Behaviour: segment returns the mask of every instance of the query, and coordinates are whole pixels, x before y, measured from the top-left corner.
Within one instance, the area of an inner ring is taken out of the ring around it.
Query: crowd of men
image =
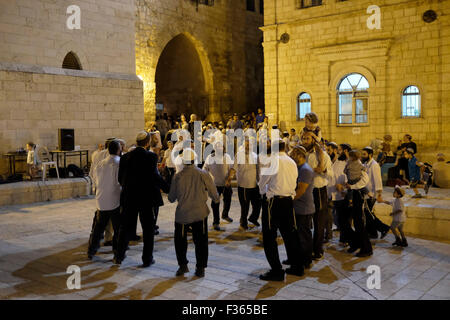
[[[234,222],[229,215],[233,190],[230,183],[236,178],[240,212],[240,228],[242,232],[261,226],[264,251],[271,269],[259,277],[263,280],[282,281],[286,274],[303,276],[314,260],[321,260],[324,255],[324,244],[333,237],[333,222],[339,231],[339,242],[350,254],[355,253],[357,257],[369,257],[373,252],[370,238],[385,237],[391,228],[379,220],[373,212],[375,201],[382,202],[381,195],[383,189],[380,166],[373,158],[375,153],[370,146],[356,151],[347,143],[326,142],[323,138],[316,113],[308,113],[305,118],[305,127],[297,134],[294,129],[280,134],[277,125],[268,130],[267,119],[260,108],[257,115],[243,122],[235,115],[224,127],[222,123],[201,124],[193,114],[188,123],[183,116],[175,128],[162,128],[160,118],[149,131],[140,132],[136,138],[136,145],[124,151],[124,141],[110,138],[106,143],[106,149],[93,156],[91,174],[96,191],[97,206],[89,242],[88,256],[91,260],[99,248],[102,236],[106,228],[105,241],[111,240],[115,264],[120,264],[125,258],[130,240],[136,239],[136,228],[138,216],[142,227],[144,247],[142,256],[143,268],[155,263],[153,258],[154,236],[158,233],[157,220],[159,208],[164,204],[161,191],[167,193],[169,202],[178,202],[174,222],[174,243],[179,268],[176,275],[189,273],[187,256],[187,234],[192,233],[196,256],[196,276],[203,277],[208,259],[208,197],[212,199],[211,206],[213,213],[212,228],[221,232],[221,219],[228,223]],[[280,261],[277,242],[278,229],[283,239],[287,255],[287,260]],[[242,140],[228,134],[238,130],[242,131]],[[223,200],[223,208],[220,214],[221,195]],[[283,270],[282,264],[290,266]]]

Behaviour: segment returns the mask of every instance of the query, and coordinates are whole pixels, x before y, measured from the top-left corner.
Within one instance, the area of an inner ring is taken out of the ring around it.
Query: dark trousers
[[[93,255],[97,252],[100,247],[100,242],[101,238],[110,219],[111,219],[114,231],[113,240],[113,251],[115,252],[117,249],[119,229],[120,227],[120,207],[113,210],[103,211],[97,210],[95,217],[95,222],[91,231],[88,248],[88,253]]]
[[[377,218],[373,211],[373,208],[376,202],[376,198],[370,198],[367,200],[367,204],[368,208],[366,207],[365,206],[364,210],[366,221],[366,228],[369,235],[371,237],[377,238],[378,236],[378,231],[381,232],[386,232],[390,230],[390,226],[387,225]]]
[[[232,193],[233,193],[231,186],[229,187],[221,186],[217,186],[217,191],[219,195],[223,194],[223,199],[224,205],[222,213],[222,218],[228,217],[229,212],[231,204]],[[211,205],[213,212],[214,219],[213,224],[219,224],[220,222],[220,215],[219,213],[220,203],[216,203],[212,200]]]
[[[166,167],[167,173],[167,181],[166,181],[169,186],[171,185],[171,183],[172,179],[175,174],[175,168],[172,168]]]
[[[313,240],[313,251],[315,255],[323,254],[323,247],[324,233],[328,219],[328,201],[327,190],[326,186],[321,188],[314,188],[313,193],[315,208],[315,212],[313,216],[314,229]]]
[[[189,224],[180,224],[175,222],[175,231],[174,236],[175,248],[177,260],[179,265],[187,265],[189,261],[188,261],[186,256],[187,252],[188,243],[187,238],[187,230],[189,226],[192,228],[192,233],[193,241],[195,246],[196,262],[196,268],[206,268],[208,259],[208,238],[207,217],[203,220]]]
[[[154,237],[155,225],[155,208],[152,207],[142,208],[131,206],[124,206],[122,216],[122,222],[119,233],[118,248],[116,258],[122,261],[125,257],[125,253],[129,243],[130,237],[134,237],[136,230],[135,222],[138,215],[143,232],[143,241],[144,247],[143,249],[142,260],[144,264],[149,263],[153,260]]]
[[[300,258],[303,265],[308,265],[312,263],[313,242],[312,231],[311,233],[312,226],[312,222],[313,214],[309,215],[296,215],[297,230],[299,238],[300,252]]]
[[[348,206],[348,201],[345,199],[343,200],[334,201],[334,208],[335,206],[340,232],[340,237],[339,241],[344,243],[349,242],[352,237],[354,232],[351,226],[351,221],[352,221],[350,208]]]
[[[331,200],[328,200],[327,218],[327,222],[325,228],[325,239],[330,240],[333,238],[333,233],[332,229],[333,223],[333,214],[334,208]]]
[[[351,239],[350,243],[350,247],[355,249],[359,248],[361,253],[367,253],[372,252],[372,247],[367,230],[366,230],[364,213],[363,212],[363,206],[364,202],[360,192],[354,192],[353,197],[353,207],[351,207],[353,222],[355,230]]]
[[[134,220],[133,221],[133,226],[132,228],[134,231],[135,232],[131,234],[131,237],[137,237],[137,228],[138,216],[136,215]],[[154,207],[155,219],[154,223],[156,227],[157,221],[157,220],[159,213],[159,207]]]
[[[254,188],[246,188],[238,187],[238,195],[241,208],[241,215],[240,222],[241,226],[246,227],[248,226],[248,219],[252,221],[256,221],[259,219],[261,204],[261,199],[258,187]],[[252,204],[252,215],[248,218],[250,203]]]
[[[277,240],[277,230],[279,229],[285,245],[288,260],[291,262],[293,268],[299,269],[303,269],[303,264],[301,263],[299,237],[296,229],[295,216],[293,209],[293,202],[291,197],[275,197],[267,200],[267,210],[263,209],[262,221],[263,243],[265,254],[271,269],[277,272],[282,270],[282,266],[280,261]]]

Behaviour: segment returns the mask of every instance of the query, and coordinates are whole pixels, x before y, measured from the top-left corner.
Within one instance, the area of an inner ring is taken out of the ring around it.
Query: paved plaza
[[[177,266],[173,241],[173,224],[175,204],[169,204],[167,198],[159,216],[160,235],[156,236],[154,257],[157,263],[146,269],[139,268],[143,242],[131,243],[126,259],[121,266],[113,265],[111,247],[102,247],[92,262],[87,259],[87,244],[96,201],[91,197],[25,205],[0,207],[0,299],[7,299],[219,299],[248,300],[271,299],[369,299],[450,299],[450,243],[408,237],[409,247],[404,249],[391,247],[394,235],[390,234],[383,240],[374,240],[374,256],[367,258],[357,258],[347,253],[337,242],[337,235],[326,247],[325,259],[314,263],[302,278],[288,275],[284,282],[266,282],[258,279],[259,274],[268,270],[259,229],[242,232],[238,231],[239,205],[235,189],[230,216],[235,220],[230,224],[223,223],[224,232],[209,231],[209,264],[204,278],[194,277],[195,257],[192,240],[190,241],[188,255],[190,272],[184,277],[175,277]],[[81,288],[72,290],[67,289],[67,269],[71,264],[81,267]],[[367,285],[367,268],[370,264],[381,267],[381,288],[368,290]],[[280,257],[285,258],[284,246],[279,245]]]

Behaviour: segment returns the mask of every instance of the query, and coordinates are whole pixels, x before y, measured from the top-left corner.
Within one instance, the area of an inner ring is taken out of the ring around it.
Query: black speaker
[[[58,134],[59,150],[62,151],[70,151],[74,150],[75,143],[74,138],[75,140],[74,133],[74,129],[59,129]]]

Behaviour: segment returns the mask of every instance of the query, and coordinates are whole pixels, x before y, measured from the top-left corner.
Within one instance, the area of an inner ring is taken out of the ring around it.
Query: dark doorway
[[[197,51],[191,40],[184,35],[180,34],[171,40],[164,49],[159,59],[156,70],[156,94],[157,114],[166,113],[169,115],[178,116],[183,112],[189,120],[189,114],[195,113],[202,119],[206,118],[208,111],[208,96],[205,90],[205,82],[203,68]],[[158,109],[162,104],[163,110]]]

